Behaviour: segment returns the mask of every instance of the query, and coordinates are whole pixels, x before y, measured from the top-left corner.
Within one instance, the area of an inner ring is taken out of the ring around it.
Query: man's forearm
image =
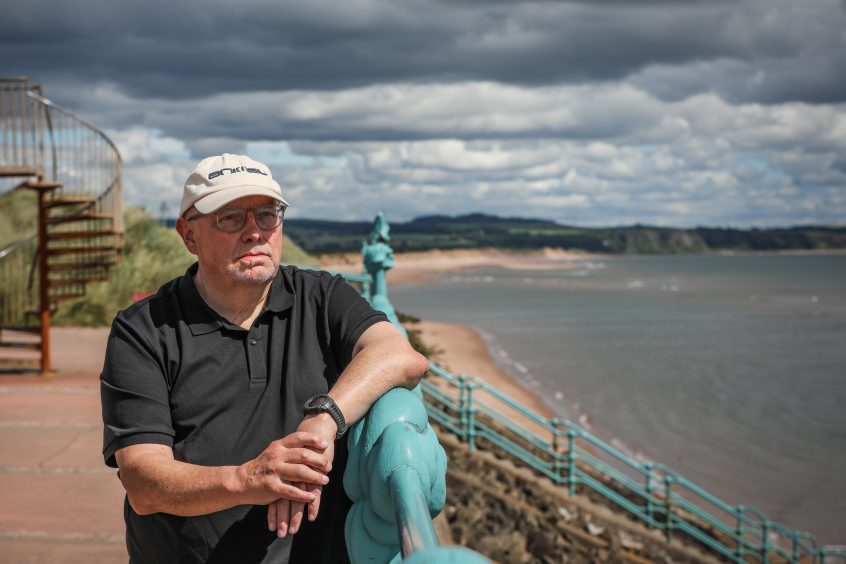
[[[159,512],[182,516],[196,516],[222,510],[241,504],[237,476],[237,466],[207,467],[181,462],[156,453],[142,452],[124,462],[121,468],[121,479],[128,494],[129,503],[138,514],[145,515]]]
[[[353,358],[329,393],[343,413],[347,423],[351,425],[363,417],[372,404],[386,392],[395,387],[413,388],[428,368],[428,361],[411,347],[406,338],[391,326],[383,326],[379,324],[372,327],[363,335],[364,343],[354,354]]]
[[[201,515],[244,504],[267,504],[278,499],[287,499],[306,502],[314,500],[314,495],[292,484],[304,483],[322,485],[328,482],[327,475],[331,468],[331,458],[324,454],[331,443],[319,434],[306,432],[296,432],[271,443],[259,456],[239,466],[207,467],[176,461],[169,446],[151,444],[131,445],[115,452],[122,481],[133,509],[141,515],[160,512],[183,516]]]

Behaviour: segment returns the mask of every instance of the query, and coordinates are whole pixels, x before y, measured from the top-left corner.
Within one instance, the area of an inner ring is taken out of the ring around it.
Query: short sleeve
[[[103,453],[107,466],[117,467],[114,454],[117,450],[134,444],[151,443],[173,446],[174,434],[170,414],[167,382],[160,356],[142,330],[122,312],[113,323],[108,341],[101,381],[101,401],[104,426]]]
[[[340,344],[336,351],[341,354],[338,360],[343,368],[350,362],[355,345],[363,333],[375,323],[388,320],[385,314],[372,308],[359,292],[339,276],[335,276],[332,281],[331,291],[328,297],[327,315],[332,342]]]

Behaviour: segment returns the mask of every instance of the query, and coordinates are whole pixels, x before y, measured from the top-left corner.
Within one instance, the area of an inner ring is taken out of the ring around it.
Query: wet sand
[[[508,372],[499,365],[491,354],[487,344],[480,334],[470,327],[430,321],[422,321],[412,327],[420,330],[422,340],[437,351],[434,361],[455,375],[464,374],[478,377],[486,383],[500,391],[508,397],[548,419],[556,416],[539,396],[524,387]]]

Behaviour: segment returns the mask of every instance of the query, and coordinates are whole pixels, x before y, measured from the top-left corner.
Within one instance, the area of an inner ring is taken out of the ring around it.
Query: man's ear
[[[195,233],[192,223],[180,217],[176,220],[176,229],[182,239],[187,250],[191,253],[197,255],[195,237]]]

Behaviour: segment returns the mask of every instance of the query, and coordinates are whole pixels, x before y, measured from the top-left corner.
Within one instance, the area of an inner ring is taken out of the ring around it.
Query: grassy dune
[[[87,296],[61,304],[54,321],[59,325],[82,326],[98,326],[110,324],[116,313],[131,304],[133,292],[153,292],[169,280],[182,274],[196,259],[185,248],[175,229],[162,227],[148,212],[135,208],[130,208],[125,212],[126,230],[124,256],[122,262],[110,271],[109,281],[88,285]],[[283,262],[298,264],[315,264],[314,260],[286,237],[283,243]]]
[[[110,270],[108,281],[89,284],[84,297],[61,303],[54,319],[54,324],[69,326],[100,326],[109,325],[117,312],[131,304],[133,292],[153,292],[170,279],[180,275],[195,261],[195,257],[188,252],[174,229],[162,227],[156,219],[142,209],[130,207],[125,212],[126,235],[123,262]],[[17,191],[0,194],[0,249],[36,232],[36,202],[32,192]],[[283,244],[283,262],[301,265],[314,265],[318,262],[285,236]]]

